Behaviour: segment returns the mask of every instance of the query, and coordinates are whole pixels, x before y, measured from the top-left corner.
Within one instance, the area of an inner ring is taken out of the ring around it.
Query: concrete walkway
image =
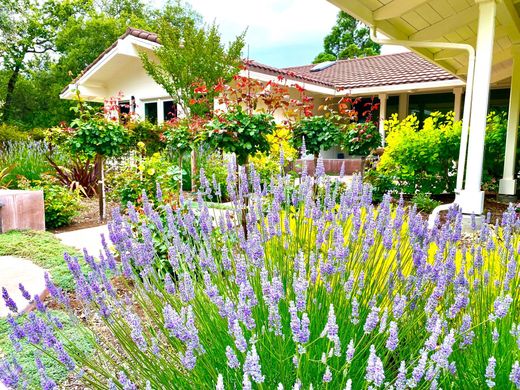
[[[23,296],[18,286],[20,282],[32,297],[37,294],[42,298],[46,293],[46,288],[44,278],[45,270],[26,259],[9,256],[0,256],[0,288],[5,287],[9,295],[17,305],[19,313],[24,311],[29,307],[28,302]],[[0,318],[5,318],[10,311],[5,304],[4,299],[0,299]]]
[[[56,234],[57,237],[65,244],[73,247],[81,251],[86,248],[89,254],[97,257],[102,249],[101,238],[101,234],[104,234],[107,241],[110,245],[108,234],[108,229],[107,225],[103,225],[95,227],[77,230]]]

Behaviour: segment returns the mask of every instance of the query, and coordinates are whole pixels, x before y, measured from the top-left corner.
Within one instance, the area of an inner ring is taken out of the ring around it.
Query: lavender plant
[[[53,343],[60,330],[44,316],[27,317],[27,328],[13,327],[13,341],[27,340],[80,376],[86,387],[98,389],[168,389],[237,388],[334,389],[485,388],[520,388],[520,330],[518,311],[518,261],[520,221],[511,207],[494,227],[487,222],[471,241],[462,236],[462,214],[455,208],[449,211],[446,222],[430,230],[415,208],[405,209],[402,201],[393,206],[388,195],[376,209],[371,202],[371,190],[357,178],[345,191],[318,171],[314,178],[303,172],[297,187],[289,177],[275,174],[269,183],[262,184],[252,166],[248,175],[231,160],[226,188],[235,208],[214,215],[202,199],[213,190],[211,181],[201,177],[198,215],[181,198],[181,207],[174,209],[168,204],[152,205],[145,200],[142,215],[130,205],[126,216],[116,212],[108,230],[116,253],[112,253],[106,240],[99,261],[85,253],[90,272],[83,273],[75,257],[64,256],[76,281],[76,296],[82,302],[84,315],[71,308],[69,296],[47,279],[48,288],[53,298],[74,317],[82,315],[87,323],[77,329],[96,346],[95,354],[88,354],[72,342]],[[0,379],[14,388],[22,385],[23,375],[13,356],[0,363]],[[56,386],[39,362],[43,389]],[[247,207],[247,236],[240,225],[243,208]],[[157,262],[169,262],[170,273],[158,271]],[[89,326],[93,318],[103,323],[102,330]]]

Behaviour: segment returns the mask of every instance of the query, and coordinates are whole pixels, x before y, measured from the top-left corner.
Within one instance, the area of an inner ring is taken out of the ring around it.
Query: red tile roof
[[[349,89],[390,85],[449,80],[456,80],[455,76],[424,59],[412,52],[391,54],[369,57],[336,61],[332,66],[317,72],[310,72],[315,64],[286,68],[282,70],[290,71],[303,75],[307,75],[323,82],[332,84],[337,89]]]
[[[356,59],[340,60],[320,71],[310,72],[316,64],[284,68],[278,68],[249,60],[245,61],[251,70],[276,76],[281,75],[285,77],[335,89],[350,89],[391,85],[448,80],[457,80],[455,76],[411,52],[383,55]],[[157,34],[134,28],[128,27],[126,32],[118,39],[122,39],[129,35],[156,43],[160,41]],[[73,82],[77,81],[79,77],[94,66],[105,55],[117,45],[117,41],[104,51],[89,65],[83,71]]]

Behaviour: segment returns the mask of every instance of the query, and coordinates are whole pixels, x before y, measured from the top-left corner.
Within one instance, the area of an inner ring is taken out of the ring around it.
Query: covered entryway
[[[503,177],[500,182],[500,194],[516,195],[517,186],[515,160],[520,106],[520,0],[393,0],[389,1],[373,0],[328,0],[333,4],[385,35],[392,41],[399,41],[417,53],[466,81],[463,128],[456,195],[456,201],[466,214],[483,214],[484,194],[481,187],[486,121],[490,87],[495,85],[510,86],[509,117]]]

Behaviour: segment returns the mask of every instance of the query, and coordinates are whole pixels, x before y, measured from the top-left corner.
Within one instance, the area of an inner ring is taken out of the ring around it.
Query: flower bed
[[[109,231],[118,256],[107,250],[98,262],[86,255],[90,273],[81,272],[74,257],[65,256],[77,285],[76,292],[90,312],[102,318],[108,331],[98,336],[80,328],[98,347],[93,357],[73,343],[49,344],[46,337],[60,331],[50,321],[33,323],[30,334],[15,327],[15,338],[30,339],[77,373],[88,388],[174,388],[178,389],[211,388],[344,388],[507,388],[520,387],[517,264],[520,222],[511,208],[495,228],[485,223],[473,241],[462,240],[462,215],[454,208],[447,214],[447,222],[429,231],[424,220],[413,209],[404,209],[402,202],[394,207],[386,196],[376,209],[371,202],[371,190],[357,180],[346,190],[325,178],[304,175],[296,189],[289,177],[274,177],[270,184],[263,187],[253,168],[248,179],[242,167],[238,179],[235,166],[230,163],[226,190],[234,205],[234,210],[224,210],[215,221],[201,199],[211,191],[211,184],[203,179],[197,213],[186,205],[173,209],[169,204],[151,204],[143,197],[143,213],[129,207],[127,216],[115,215]],[[0,366],[0,378],[13,383],[23,377],[15,361],[7,359]],[[130,286],[131,293],[119,296],[109,278],[111,274],[123,274]],[[49,281],[49,291],[66,308],[66,296]],[[41,368],[42,388],[48,376]]]

